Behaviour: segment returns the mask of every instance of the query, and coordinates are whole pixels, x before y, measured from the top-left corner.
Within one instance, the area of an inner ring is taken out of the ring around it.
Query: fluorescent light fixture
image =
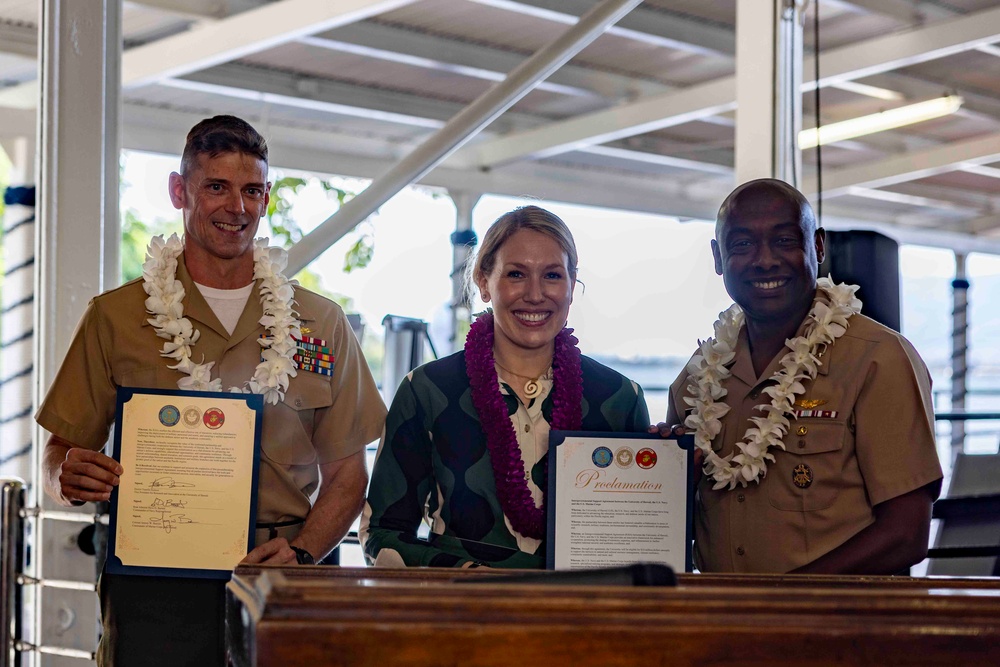
[[[964,101],[962,97],[951,95],[884,111],[879,113],[821,126],[821,127],[801,131],[799,135],[799,147],[803,150],[896,128],[917,123],[951,114],[958,110]]]
[[[893,90],[847,80],[849,81],[845,81],[832,83],[831,87],[878,99],[889,101],[894,101],[903,99],[903,94]]]

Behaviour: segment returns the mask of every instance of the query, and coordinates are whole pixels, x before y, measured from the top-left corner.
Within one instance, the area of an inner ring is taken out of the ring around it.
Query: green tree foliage
[[[298,242],[304,235],[293,215],[294,201],[300,190],[311,182],[318,183],[323,189],[331,200],[336,199],[338,209],[355,196],[354,193],[338,187],[323,179],[315,179],[307,180],[299,177],[281,176],[273,182],[267,214],[274,236],[286,247]],[[374,235],[372,226],[366,222],[358,226],[354,232],[358,237],[346,253],[343,268],[345,274],[369,266],[374,254]]]
[[[168,221],[161,220],[153,223],[147,223],[140,219],[138,212],[132,209],[127,209],[122,216],[122,242],[120,247],[121,277],[123,283],[142,276],[142,266],[145,260],[145,251],[151,238],[158,235],[168,236],[173,233],[182,233],[182,223],[179,219]]]

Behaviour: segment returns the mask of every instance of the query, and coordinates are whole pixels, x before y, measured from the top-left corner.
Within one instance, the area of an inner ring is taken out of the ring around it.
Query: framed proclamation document
[[[263,407],[263,397],[256,394],[194,392],[130,388],[118,388],[113,456],[124,470],[112,495],[106,570],[111,573],[212,578],[228,578],[236,564],[250,551],[254,537]]]
[[[663,563],[678,571],[691,571],[692,510],[693,482],[690,472],[693,466],[693,435],[669,440],[651,434],[554,431],[550,432],[547,504],[547,568],[559,570],[583,569],[627,565],[639,562]]]

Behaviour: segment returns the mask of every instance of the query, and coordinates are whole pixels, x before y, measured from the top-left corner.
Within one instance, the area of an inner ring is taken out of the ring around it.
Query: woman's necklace
[[[523,398],[530,400],[538,397],[542,392],[541,379],[550,375],[551,363],[548,370],[534,377],[521,374],[512,371],[496,361],[496,356],[494,353],[494,362],[499,369],[503,371],[506,375],[525,380],[522,393]]]
[[[494,319],[491,312],[479,316],[473,323],[467,336],[465,347],[465,361],[471,396],[485,435],[500,507],[515,531],[526,537],[544,539],[546,532],[544,505],[537,508],[525,479],[525,469],[517,439],[498,380],[493,352],[494,340]],[[553,363],[552,419],[551,428],[559,430],[579,430],[582,426],[582,399],[583,383],[580,352],[572,329],[565,328],[556,336]],[[546,456],[541,488],[545,489],[548,460]]]

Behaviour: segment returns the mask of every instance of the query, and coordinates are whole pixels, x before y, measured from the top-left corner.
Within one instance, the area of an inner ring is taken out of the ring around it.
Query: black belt
[[[274,539],[278,536],[277,529],[301,524],[304,524],[304,519],[294,519],[292,520],[269,523],[255,523],[255,529],[268,529],[268,540]]]

